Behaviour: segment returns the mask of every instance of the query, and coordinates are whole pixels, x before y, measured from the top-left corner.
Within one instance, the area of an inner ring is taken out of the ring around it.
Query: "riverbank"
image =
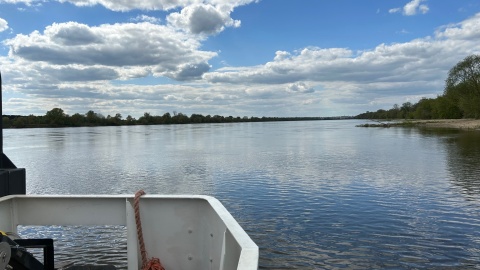
[[[431,128],[445,128],[467,130],[480,130],[480,119],[433,119],[429,120],[407,120],[399,122],[380,121],[376,121],[376,123],[369,123],[361,125],[358,125],[358,127],[383,127],[406,126],[411,126]]]
[[[473,130],[480,129],[480,119],[436,119],[434,120],[413,120],[403,122],[405,123],[410,123],[417,126],[421,126],[435,128],[447,128],[460,129]]]

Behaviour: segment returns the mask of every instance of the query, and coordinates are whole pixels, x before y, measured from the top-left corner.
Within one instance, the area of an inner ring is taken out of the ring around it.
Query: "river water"
[[[4,131],[4,151],[17,166],[27,170],[27,194],[131,194],[142,188],[149,194],[202,194],[217,197],[232,214],[260,248],[260,269],[409,269],[413,268],[480,269],[480,131],[429,130],[413,128],[356,128],[357,120],[317,121],[151,126],[93,127],[49,129],[12,129]],[[121,229],[106,226],[102,232],[77,237],[71,228],[55,227],[48,228],[49,233],[56,238],[60,256],[68,256],[72,249],[89,257],[96,262],[114,261],[119,267],[123,265],[125,244],[109,234],[123,234]],[[21,233],[35,236],[37,228],[24,227]],[[113,237],[115,242],[93,246],[92,242],[110,241]]]

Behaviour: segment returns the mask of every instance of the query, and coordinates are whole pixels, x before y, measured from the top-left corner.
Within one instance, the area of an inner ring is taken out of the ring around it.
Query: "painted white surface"
[[[162,263],[166,269],[224,269],[253,270],[258,268],[258,261],[259,251],[256,245],[220,202],[214,198],[209,196],[145,195],[141,198],[140,211],[146,248],[149,256],[161,258]],[[62,196],[38,195],[15,195],[0,198],[0,231],[16,231],[17,225],[123,225],[127,227],[127,243],[128,269],[140,269],[141,260],[138,249],[138,244],[133,205],[134,196],[130,195],[107,196],[109,195],[86,196],[68,195]]]

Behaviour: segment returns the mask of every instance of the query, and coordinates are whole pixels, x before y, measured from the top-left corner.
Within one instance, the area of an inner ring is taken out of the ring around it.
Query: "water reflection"
[[[447,153],[446,157],[448,170],[451,182],[460,189],[462,194],[463,194],[469,199],[479,199],[480,191],[480,132],[476,131],[465,131],[442,129],[420,129],[420,133],[425,136],[437,136],[443,144]]]
[[[478,132],[467,133],[448,130],[426,130],[409,128],[365,129],[355,128],[356,123],[352,121],[317,121],[313,122],[244,123],[209,125],[102,127],[96,128],[22,130],[6,130],[5,151],[17,166],[27,168],[27,192],[46,194],[105,194],[132,193],[141,188],[149,193],[170,194],[203,194],[216,196],[247,231],[260,248],[260,269],[294,269],[451,268],[464,269],[480,263],[479,247],[480,239],[479,200],[480,150]],[[59,132],[65,134],[58,142]]]
[[[480,132],[464,132],[455,137],[446,140],[446,146],[448,150],[448,165],[452,178],[452,182],[461,188],[464,193],[470,198],[474,195],[479,199],[480,191]]]
[[[127,244],[125,240],[127,234],[125,226],[19,226],[18,232],[21,237],[33,239],[37,238],[49,238],[54,239],[55,259],[55,263],[72,263],[77,266],[88,265],[113,265],[118,269],[126,269],[127,261]],[[40,249],[29,249],[38,260],[43,262],[43,251]]]

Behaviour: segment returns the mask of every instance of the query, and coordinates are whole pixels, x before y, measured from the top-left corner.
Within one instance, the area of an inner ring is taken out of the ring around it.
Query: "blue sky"
[[[0,0],[0,68],[3,80],[3,114],[42,115],[54,107],[61,107],[67,114],[82,113],[92,110],[105,116],[119,113],[137,118],[147,112],[157,115],[175,111],[190,114],[246,116],[324,116],[355,115],[369,110],[388,109],[396,103],[415,102],[424,97],[435,97],[442,93],[448,70],[468,55],[480,53],[480,2],[476,0],[443,1],[423,0],[202,0],[49,0]]]

